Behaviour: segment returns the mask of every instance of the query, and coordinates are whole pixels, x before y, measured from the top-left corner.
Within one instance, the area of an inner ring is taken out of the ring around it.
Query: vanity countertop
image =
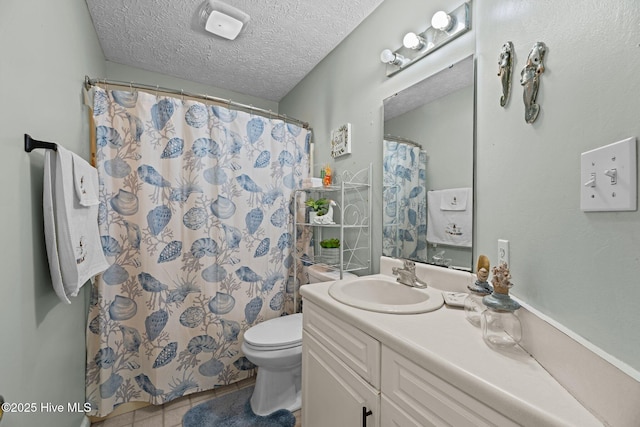
[[[521,348],[517,346],[507,351],[496,351],[484,343],[480,329],[467,322],[463,309],[444,306],[431,313],[403,315],[372,312],[348,306],[335,300],[327,292],[333,281],[300,288],[303,299],[312,302],[352,325],[466,393],[477,397],[486,404],[522,425],[531,426],[603,426],[601,422],[585,408],[565,389],[532,357]]]

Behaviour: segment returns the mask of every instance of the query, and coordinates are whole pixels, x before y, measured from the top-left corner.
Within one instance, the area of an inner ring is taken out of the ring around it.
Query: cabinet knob
[[[362,426],[365,427],[367,426],[367,417],[373,414],[371,410],[367,410],[367,408],[363,406],[362,409]]]

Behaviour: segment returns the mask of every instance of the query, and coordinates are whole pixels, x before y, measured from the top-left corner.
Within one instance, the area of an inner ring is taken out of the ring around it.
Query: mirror
[[[383,255],[407,259],[471,271],[473,264],[472,230],[473,220],[474,136],[474,58],[471,56],[384,100],[383,183]]]

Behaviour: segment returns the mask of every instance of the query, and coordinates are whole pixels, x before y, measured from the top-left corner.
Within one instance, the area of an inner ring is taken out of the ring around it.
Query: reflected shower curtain
[[[111,265],[97,280],[92,290],[87,332],[87,400],[92,406],[91,415],[104,416],[120,404],[131,401],[146,401],[157,405],[191,393],[247,378],[255,367],[240,353],[243,332],[257,323],[292,311],[293,289],[288,289],[292,244],[291,193],[308,174],[310,133],[298,126],[216,106],[140,92],[108,91],[95,87],[94,112],[97,140],[97,164],[100,180],[99,222],[103,249]]]
[[[418,147],[410,144],[384,139],[383,173],[383,255],[423,261],[427,261],[426,228],[426,182],[425,178],[426,152]]]

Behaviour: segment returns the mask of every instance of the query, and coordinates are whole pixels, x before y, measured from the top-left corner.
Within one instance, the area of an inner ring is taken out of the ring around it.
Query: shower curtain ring
[[[184,91],[185,90],[181,89],[181,96],[183,104],[185,100],[184,94]]]
[[[155,95],[157,99],[159,92],[159,85],[156,85],[156,91]]]
[[[231,110],[231,103],[232,103],[231,99],[228,99],[227,109],[230,110]]]

